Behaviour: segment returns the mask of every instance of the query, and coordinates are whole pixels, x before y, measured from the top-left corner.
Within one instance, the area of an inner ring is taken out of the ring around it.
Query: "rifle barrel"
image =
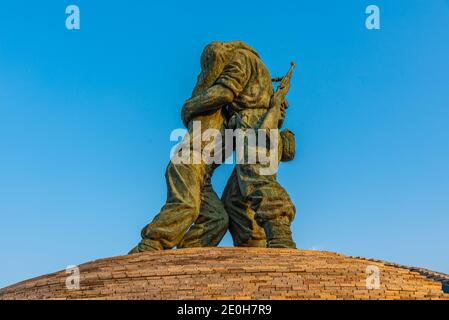
[[[281,82],[288,74],[292,72],[296,65],[296,63],[292,61],[291,64],[290,68],[286,76],[280,77],[276,77],[271,79],[272,82]]]

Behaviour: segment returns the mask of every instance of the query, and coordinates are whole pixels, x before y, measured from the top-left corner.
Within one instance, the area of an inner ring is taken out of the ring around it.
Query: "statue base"
[[[79,288],[72,288],[68,279],[71,275],[65,270],[24,281],[0,290],[0,300],[5,299],[449,299],[449,294],[444,293],[443,288],[447,288],[449,276],[422,269],[405,267],[381,261],[350,257],[329,252],[282,249],[250,248],[197,248],[151,252],[96,260],[79,266]]]

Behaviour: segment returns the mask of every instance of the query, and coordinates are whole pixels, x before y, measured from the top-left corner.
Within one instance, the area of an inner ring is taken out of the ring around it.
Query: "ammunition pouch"
[[[293,160],[295,156],[295,138],[294,134],[291,130],[287,129],[284,130],[280,132],[282,146],[282,150],[281,161],[284,162],[288,162]]]

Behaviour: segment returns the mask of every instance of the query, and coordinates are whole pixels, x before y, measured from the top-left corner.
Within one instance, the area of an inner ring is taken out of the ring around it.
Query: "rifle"
[[[275,78],[271,80],[274,82],[280,82],[275,92],[271,98],[269,108],[264,118],[262,123],[259,128],[267,130],[272,129],[277,129],[282,127],[284,120],[281,115],[281,111],[285,111],[286,105],[286,96],[290,88],[290,84],[293,71],[295,67],[295,63],[292,61],[289,70],[285,76],[281,78]]]

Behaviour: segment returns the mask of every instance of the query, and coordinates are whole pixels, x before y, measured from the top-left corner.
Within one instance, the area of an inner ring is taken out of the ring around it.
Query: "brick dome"
[[[385,262],[351,257],[329,252],[280,249],[248,248],[199,248],[146,253],[102,259],[80,265],[80,289],[68,290],[66,284],[67,274],[65,270],[24,281],[0,290],[0,299],[245,299],[449,299],[449,295],[442,291],[449,276],[422,269],[405,267]],[[372,268],[380,271],[380,287],[376,289],[368,289],[365,282]]]

